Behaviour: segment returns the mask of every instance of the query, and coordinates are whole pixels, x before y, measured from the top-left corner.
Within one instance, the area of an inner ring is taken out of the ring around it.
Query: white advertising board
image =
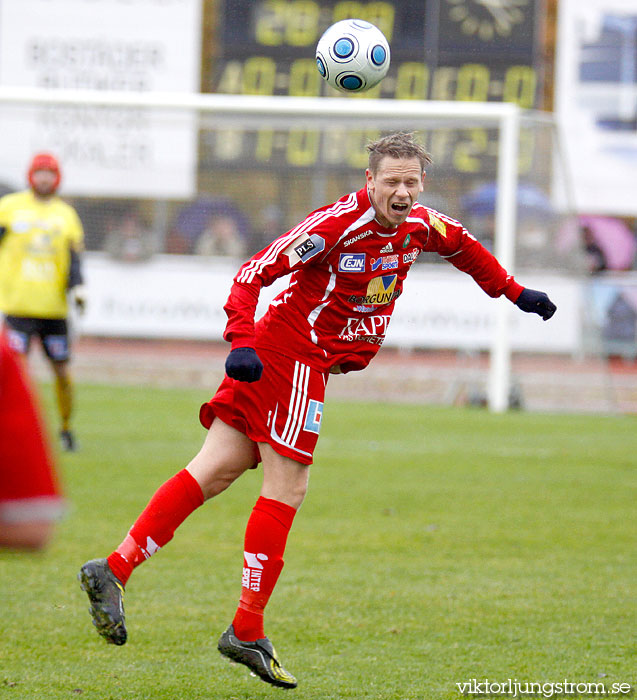
[[[198,92],[200,85],[201,0],[0,0],[0,84],[10,86],[97,90]],[[49,150],[59,157],[63,170],[63,193],[71,195],[186,198],[192,196],[196,182],[197,131],[194,114],[77,105],[41,107],[5,107],[2,115],[0,180],[14,187],[24,187],[24,174],[33,152]]]
[[[577,212],[585,214],[599,213],[620,216],[637,216],[637,199],[634,191],[637,180],[637,2],[633,0],[559,0],[557,56],[555,91],[555,107],[563,136],[570,177],[572,181]]]
[[[470,277],[452,268],[421,265],[410,271],[401,297],[396,301],[396,309],[387,333],[385,344],[392,347],[439,348],[460,348],[468,350],[488,350],[491,346],[497,323],[497,305],[501,304],[511,308],[508,317],[512,350],[518,351],[572,353],[578,351],[580,340],[580,291],[578,281],[554,275],[524,275],[519,281],[528,287],[546,291],[559,308],[555,315],[559,322],[546,323],[536,315],[522,312],[505,299],[490,299]]]
[[[160,256],[149,262],[133,264],[116,262],[100,252],[86,255],[86,274],[89,303],[87,313],[80,323],[80,330],[88,334],[108,336],[221,340],[227,319],[223,309],[240,262],[227,259]],[[522,280],[526,286],[546,290],[558,306],[559,322],[545,323],[536,315],[524,314],[504,299],[492,300],[467,276],[451,267],[422,264],[410,271],[387,333],[385,346],[411,348],[459,348],[475,350],[489,349],[496,321],[496,304],[510,304],[511,339],[513,349],[520,351],[574,353],[580,348],[580,282],[557,276],[535,276]],[[283,278],[262,291],[256,316],[262,315],[271,299],[288,284]]]

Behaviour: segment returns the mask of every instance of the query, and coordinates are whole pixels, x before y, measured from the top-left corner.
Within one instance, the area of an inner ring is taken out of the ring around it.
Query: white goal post
[[[537,120],[545,122],[551,118],[545,114],[523,112],[512,103],[494,103],[361,99],[341,98],[283,97],[178,93],[144,93],[42,89],[0,86],[0,108],[64,106],[107,108],[125,108],[189,114],[225,129],[238,124],[247,129],[274,128],[283,122],[290,128],[324,128],[326,124],[348,128],[376,127],[385,130],[418,130],[431,128],[431,124],[442,124],[445,128],[470,124],[498,130],[497,151],[494,253],[504,267],[512,273],[515,267],[515,252],[519,141],[522,120]],[[491,410],[499,412],[506,410],[509,404],[511,364],[509,320],[510,304],[498,304],[498,321],[491,340],[489,376],[487,386],[488,404]]]

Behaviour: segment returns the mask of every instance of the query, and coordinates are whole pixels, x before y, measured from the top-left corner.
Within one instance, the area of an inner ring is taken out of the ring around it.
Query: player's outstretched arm
[[[225,366],[226,374],[231,378],[240,381],[251,383],[260,380],[263,370],[263,365],[254,348],[250,347],[241,347],[231,350],[226,360]]]
[[[550,299],[546,293],[540,291],[524,288],[518,298],[514,303],[523,311],[529,313],[535,313],[542,317],[544,321],[549,320],[554,314],[557,308],[555,304]]]

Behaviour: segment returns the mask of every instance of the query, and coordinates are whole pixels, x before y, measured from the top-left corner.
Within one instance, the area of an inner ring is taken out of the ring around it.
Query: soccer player
[[[60,438],[63,449],[70,451],[76,450],[76,441],[70,425],[73,405],[73,393],[69,368],[69,337],[67,320],[69,291],[80,313],[86,308],[80,257],[83,247],[83,229],[76,211],[56,195],[61,179],[60,167],[55,157],[47,153],[39,153],[33,157],[28,172],[29,189],[4,196],[0,201],[0,309],[5,315],[5,324],[11,348],[26,356],[34,335],[39,337],[55,377],[56,396],[61,422]]]
[[[96,630],[111,643],[124,644],[127,636],[122,602],[123,590],[133,569],[167,544],[182,521],[206,500],[218,495],[248,469],[262,463],[263,477],[261,492],[248,521],[245,536],[241,594],[234,619],[218,641],[219,652],[244,665],[265,681],[283,688],[296,688],[297,680],[284,669],[264,631],[264,611],[282,569],[286,541],[295,516],[306,494],[309,470],[321,425],[325,387],[329,375],[364,369],[379,350],[408,271],[422,251],[434,251],[471,276],[492,298],[504,295],[524,311],[536,313],[547,321],[557,309],[545,293],[521,287],[460,223],[417,203],[430,157],[411,134],[397,133],[370,144],[365,187],[311,213],[306,219],[248,260],[238,271],[225,308],[228,318],[224,338],[231,343],[224,379],[214,397],[200,408],[200,422],[209,429],[201,450],[185,468],[160,487],[120,545],[108,558],[91,560],[81,568],[79,579],[90,600]],[[292,272],[288,288],[274,299],[264,317],[255,324],[255,311],[261,288]]]
[[[53,534],[56,520],[63,514],[64,507],[54,463],[49,448],[44,428],[23,367],[22,359],[10,349],[5,335],[0,332],[0,547],[21,550],[41,550],[45,548]]]

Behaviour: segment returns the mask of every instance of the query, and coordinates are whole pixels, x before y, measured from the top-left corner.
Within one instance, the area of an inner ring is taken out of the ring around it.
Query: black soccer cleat
[[[124,587],[111,571],[106,559],[95,559],[87,562],[83,565],[78,575],[81,587],[88,595],[91,606],[89,610],[93,618],[93,623],[100,635],[105,638],[107,642],[117,645],[124,645],[127,639],[123,602]]]
[[[78,448],[78,446],[74,434],[69,430],[61,430],[59,434],[61,446],[64,452],[75,452]]]
[[[264,681],[278,687],[290,689],[298,687],[296,678],[286,671],[280,663],[275,650],[270,640],[266,637],[253,642],[245,642],[238,639],[235,635],[233,625],[230,625],[220,638],[218,644],[219,652],[231,660],[245,665],[256,675]]]

